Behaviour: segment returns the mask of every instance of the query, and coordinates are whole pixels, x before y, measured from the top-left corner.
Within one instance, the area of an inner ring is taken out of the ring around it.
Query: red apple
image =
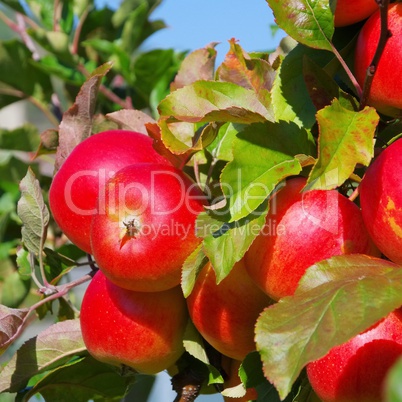
[[[374,161],[367,170],[359,187],[362,215],[366,226],[374,242],[383,254],[397,264],[402,264],[402,179],[401,175],[402,163],[402,140],[397,140],[386,148]]]
[[[273,302],[253,283],[249,277],[242,260],[235,264],[228,276],[217,285],[215,272],[211,264],[207,263],[200,272],[191,294],[187,298],[187,303],[191,319],[200,333],[216,350],[225,355],[238,360],[243,360],[248,353],[255,350],[254,333],[255,322],[262,310]]]
[[[399,115],[402,108],[402,81],[398,72],[402,64],[402,4],[398,2],[390,5],[388,11],[388,28],[392,35],[387,42],[382,55],[378,63],[373,79],[369,97],[369,105],[373,106],[380,112],[390,116],[395,116]],[[380,34],[380,28],[381,24],[379,11],[377,11],[366,22],[360,32],[356,43],[354,72],[359,83],[363,88],[367,70],[371,63],[376,50]]]
[[[402,328],[401,315],[399,311],[390,314],[373,327],[343,344],[334,348],[324,357],[307,365],[307,375],[314,390],[323,402],[377,402],[382,401],[384,379],[388,371],[402,353]]]
[[[314,190],[301,192],[306,183],[306,178],[299,177],[289,179],[284,187],[271,199],[270,210],[267,216],[265,226],[255,240],[246,254],[245,261],[249,274],[262,290],[275,300],[293,294],[297,287],[299,281],[309,266],[335,255],[358,253],[375,255],[379,254],[366,229],[358,206],[335,190]]]
[[[183,346],[183,336],[188,319],[188,315],[185,300],[179,287],[158,293],[135,292],[120,288],[108,280],[101,271],[98,271],[90,283],[84,295],[82,303],[80,318],[83,340],[90,354],[97,359],[103,362],[118,366],[126,365],[142,373],[153,374],[166,369],[178,359],[184,351]]]
[[[68,238],[80,248],[88,253],[92,252],[90,245],[90,227],[92,216],[98,210],[97,198],[105,183],[115,172],[128,165],[136,163],[169,163],[163,157],[156,153],[152,146],[152,139],[144,134],[121,130],[110,130],[91,136],[78,145],[74,149],[64,162],[54,177],[49,192],[49,202],[51,211],[56,222]]]
[[[376,0],[337,0],[336,5],[334,16],[334,23],[336,27],[341,27],[353,24],[363,20],[367,18],[372,14],[378,9],[378,5]]]
[[[192,180],[181,171],[171,166],[152,164],[135,164],[119,170],[106,184],[103,203],[103,207],[93,217],[91,229],[91,245],[94,258],[97,264],[107,277],[118,286],[137,291],[160,291],[177,286],[181,280],[181,268],[185,260],[202,240],[195,235],[195,224],[197,216],[203,209],[205,202],[205,196]]]

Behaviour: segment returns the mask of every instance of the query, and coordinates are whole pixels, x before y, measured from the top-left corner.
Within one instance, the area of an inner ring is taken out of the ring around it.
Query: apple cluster
[[[75,147],[55,175],[49,193],[49,203],[54,219],[66,236],[76,245],[94,258],[97,268],[83,298],[80,318],[83,338],[88,351],[100,361],[120,366],[124,365],[142,373],[153,374],[171,368],[184,353],[183,338],[189,319],[206,342],[227,359],[228,384],[239,383],[237,371],[241,361],[256,348],[254,336],[255,323],[261,312],[284,297],[293,295],[307,269],[315,263],[337,255],[363,254],[376,258],[386,258],[398,264],[402,264],[402,180],[400,174],[402,167],[402,140],[397,140],[386,148],[368,168],[360,185],[360,206],[336,190],[307,190],[307,178],[300,176],[285,179],[270,197],[265,225],[243,257],[218,284],[215,269],[209,261],[200,269],[190,295],[186,299],[180,287],[183,263],[202,242],[196,234],[196,220],[209,201],[193,179],[155,151],[150,138],[144,134],[122,130],[110,130],[91,136]],[[368,330],[332,350],[323,358],[307,365],[307,374],[314,391],[323,402],[379,401],[386,372],[402,352],[402,311],[396,310]],[[357,39],[355,69],[357,79],[362,86],[380,34],[380,21],[376,0],[337,0],[335,14],[335,26],[342,27],[367,19]],[[402,108],[401,82],[397,74],[394,83],[390,77],[391,65],[402,52],[388,53],[385,48],[385,56],[378,65],[368,103],[387,116],[397,116]],[[392,3],[388,16],[392,35],[387,45],[393,49],[398,47],[397,37],[401,35],[402,3]],[[244,398],[253,398],[255,394],[252,388]]]
[[[312,387],[323,402],[376,402],[384,400],[384,386],[386,374],[402,353],[402,324],[401,309],[397,309],[367,330],[339,346],[334,347],[326,356],[307,365],[307,374]],[[398,2],[392,3],[388,6],[387,13],[388,37],[381,56],[375,66],[375,70],[371,71],[370,67],[381,35],[381,15],[376,2],[371,0],[351,2],[337,0],[338,21],[353,15],[346,11],[351,7],[356,7],[355,12],[356,19],[336,25],[343,26],[369,18],[364,22],[356,42],[354,62],[354,74],[362,89],[369,74],[373,76],[367,103],[387,118],[400,117],[402,108],[401,83],[399,74],[395,69],[402,61],[402,50],[400,45],[402,9],[402,4]],[[381,256],[397,264],[402,264],[402,250],[401,246],[402,234],[402,185],[401,168],[402,140],[397,139],[382,150],[367,169],[359,186],[361,221]],[[375,256],[375,252],[372,248],[368,253]],[[335,14],[335,25],[337,22],[337,14]]]

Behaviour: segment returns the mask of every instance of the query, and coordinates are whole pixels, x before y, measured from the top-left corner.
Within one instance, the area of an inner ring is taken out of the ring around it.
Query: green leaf
[[[14,308],[18,308],[27,296],[29,292],[31,284],[31,278],[23,278],[20,274],[16,271],[4,278],[2,284],[1,303],[6,306]]]
[[[243,384],[248,388],[252,388],[257,386],[261,383],[265,381],[264,374],[262,368],[262,364],[260,356],[258,352],[255,351],[248,354],[240,366],[239,371],[239,376]]]
[[[45,260],[46,263],[45,268],[47,275],[48,281],[52,284],[56,285],[64,275],[71,271],[72,268],[76,266],[75,261],[70,260],[61,255],[55,251],[51,249],[44,247],[44,253],[46,257]]]
[[[85,82],[85,78],[82,73],[77,70],[74,66],[65,64],[60,62],[56,56],[49,54],[42,56],[39,60],[32,62],[38,70],[40,70],[49,75],[51,74],[61,79],[67,83],[77,86],[81,86]]]
[[[150,12],[150,6],[146,0],[138,3],[136,7],[128,15],[124,16],[125,20],[122,30],[121,37],[121,46],[123,50],[130,54],[149,36],[157,31],[166,27],[162,20],[157,20],[150,22],[148,19]]]
[[[387,374],[385,381],[385,397],[384,402],[402,402],[402,358],[399,358]]]
[[[57,56],[58,60],[69,63],[73,63],[74,58],[71,52],[70,48],[70,44],[69,35],[63,32],[59,31],[48,31],[39,27],[34,28],[36,29],[31,28],[27,31],[30,36],[40,45],[46,50],[56,56]]]
[[[177,90],[166,97],[159,105],[159,110],[161,117],[166,118],[174,117],[176,120],[195,123],[200,122],[211,122],[211,121],[244,123],[247,124],[255,122],[273,121],[272,111],[267,109],[261,102],[255,92],[232,83],[213,81],[197,81],[197,82]]]
[[[292,121],[302,127],[309,129],[316,123],[316,108],[310,97],[303,74],[304,59],[308,57],[315,62],[318,66],[323,67],[334,57],[330,52],[323,52],[298,44],[295,48],[290,51],[283,60],[277,72],[272,90],[272,104],[274,111],[276,120]]]
[[[226,165],[221,174],[221,182],[222,190],[228,200],[231,217],[231,221],[235,221],[245,217],[257,208],[269,195],[280,181],[289,176],[298,174],[302,168],[295,155],[300,154],[310,155],[314,152],[314,144],[308,132],[295,124],[282,122],[276,123],[255,124],[247,126],[237,136],[233,143],[233,160]]]
[[[224,381],[221,374],[216,367],[211,364],[206,350],[204,346],[204,341],[202,337],[195,327],[191,320],[189,320],[184,334],[183,343],[185,349],[188,354],[196,359],[196,361],[202,362],[206,366],[208,373],[208,384],[222,384]],[[203,367],[196,364],[194,368],[198,370],[200,369],[204,372]],[[180,366],[180,361],[178,363]]]
[[[132,80],[132,84],[136,90],[140,93],[144,100],[148,101],[151,94],[157,83],[167,78],[166,90],[168,92],[169,88],[169,84],[174,78],[179,68],[182,58],[183,57],[175,53],[173,49],[155,49],[150,51],[139,54],[131,68]]]
[[[86,402],[90,400],[115,401],[120,401],[125,395],[129,387],[135,380],[135,375],[127,376],[120,375],[114,367],[100,362],[89,356],[84,358],[72,361],[71,363],[61,366],[53,370],[37,382],[33,388],[29,393],[29,395],[40,393],[46,401],[64,401]]]
[[[330,7],[329,1],[315,0],[286,0],[282,1],[272,0],[266,0],[274,13],[276,24],[281,28],[295,40],[307,46],[319,49],[332,51],[331,41],[334,31],[334,20],[333,13]]]
[[[3,0],[2,2],[14,10],[22,14],[26,14],[25,11],[24,7],[21,4],[19,0]]]
[[[227,223],[221,221],[222,217],[215,218],[202,213],[199,216],[197,221],[198,235],[202,233],[205,237],[203,241],[203,250],[210,261],[215,271],[217,283],[224,279],[230,272],[235,263],[242,258],[254,239],[258,235],[264,224],[267,211],[267,203],[263,203],[254,213],[247,217],[235,222]],[[207,216],[206,222],[202,224],[202,220]]]
[[[243,126],[230,123],[226,123],[221,126],[215,139],[207,148],[214,158],[225,161],[231,161],[233,158],[233,143],[237,135],[241,130]]]
[[[23,243],[29,251],[37,255],[42,252],[43,244],[46,236],[47,226],[49,222],[49,212],[47,207],[44,202],[40,184],[32,170],[29,168],[25,177],[21,180],[20,185],[21,197],[17,205],[17,211],[23,225],[21,230]]]
[[[207,365],[210,365],[209,359],[204,347],[203,342],[203,338],[197,330],[191,320],[189,320],[187,325],[185,331],[183,339],[183,344],[185,349],[189,354]]]
[[[38,147],[39,143],[38,133],[38,128],[32,124],[28,123],[17,128],[9,130],[5,129],[0,129],[0,148],[3,150],[12,150],[30,152],[34,151]]]
[[[202,249],[202,245],[199,245],[187,258],[183,265],[182,270],[181,286],[183,291],[184,297],[188,297],[192,291],[197,277],[202,268],[204,267],[207,262],[207,259]]]
[[[63,114],[63,118],[59,127],[59,143],[56,154],[55,169],[57,171],[75,147],[83,140],[91,135],[92,125],[92,121],[95,110],[97,95],[101,81],[111,68],[111,63],[106,63],[96,69],[82,86],[75,100],[75,103]]]
[[[332,104],[317,112],[317,120],[319,128],[319,156],[310,174],[307,185],[308,189],[333,189],[343,184],[352,174],[357,164],[368,166],[374,154],[374,137],[379,120],[379,117],[374,108],[368,107],[361,111],[355,112],[347,109],[342,106],[338,100],[334,100]]]
[[[13,341],[17,338],[20,333],[22,329],[26,319],[29,313],[29,309],[17,309],[9,308],[3,305],[0,305],[0,354],[2,354]],[[1,381],[1,371],[0,373],[0,383]]]
[[[41,71],[31,62],[32,58],[32,54],[22,42],[16,39],[0,42],[0,107],[3,107],[24,97],[32,96],[40,102],[49,102],[52,92],[52,87],[49,75]]]
[[[81,333],[79,319],[74,320],[69,320],[58,323],[52,325],[35,337],[23,344],[8,363],[0,372],[0,392],[18,392],[24,388],[32,376],[54,368],[67,363],[73,356],[80,355],[85,355],[86,350]]]
[[[46,0],[28,0],[25,2],[29,5],[30,10],[43,25],[45,25],[46,29],[50,31],[54,29],[54,3],[50,2]]]
[[[391,312],[402,305],[402,272],[401,267],[382,259],[357,254],[357,255],[336,256],[318,263],[309,268],[301,280],[298,288],[293,296],[283,298],[276,304],[264,310],[257,321],[256,328],[256,343],[262,359],[265,376],[277,388],[282,400],[290,392],[292,385],[305,365],[326,355],[331,348],[347,341],[354,336],[364,331]]]

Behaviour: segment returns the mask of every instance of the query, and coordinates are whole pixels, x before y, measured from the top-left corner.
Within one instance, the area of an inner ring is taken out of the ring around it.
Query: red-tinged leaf
[[[217,52],[216,53],[215,47],[218,43],[210,43],[204,48],[198,49],[192,52],[184,59],[174,80],[170,87],[172,92],[176,90],[200,80],[211,81],[214,77],[214,69]]]
[[[49,129],[47,130],[46,130],[40,134],[40,143],[34,157],[35,158],[39,156],[51,153],[55,153],[57,149],[58,145],[58,130],[53,129]]]
[[[141,111],[137,110],[132,110],[125,109],[114,112],[106,114],[106,118],[114,122],[118,125],[120,129],[133,131],[145,134],[148,134],[147,130],[145,126],[148,123],[155,123],[155,121],[152,117],[145,113]]]
[[[192,154],[192,150],[181,154],[176,154],[171,151],[164,143],[162,139],[161,128],[157,123],[146,123],[145,126],[149,136],[153,139],[153,146],[156,151],[161,155],[165,157],[174,166],[181,169],[186,163]]]
[[[75,100],[75,103],[63,114],[63,118],[59,127],[59,143],[56,154],[55,171],[58,170],[74,148],[78,144],[91,135],[92,129],[92,121],[95,110],[96,100],[98,92],[102,79],[112,67],[112,63],[108,62],[96,69],[82,86]]]
[[[15,309],[0,305],[0,354],[2,354],[18,336],[23,328],[24,323],[29,313],[29,309]]]
[[[294,39],[299,42],[310,47],[332,51],[331,41],[334,31],[334,19],[332,10],[331,10],[329,1],[315,0],[266,0],[273,11],[275,17],[275,21],[278,25],[281,28]]]
[[[227,82],[209,81],[197,81],[197,82],[177,90],[166,97],[159,105],[159,111],[162,119],[172,118],[172,120],[181,121],[190,123],[225,122],[229,121],[231,122],[248,124],[254,122],[274,121],[273,113],[270,109],[266,107],[266,102],[262,103],[255,91],[247,89],[232,83]]]
[[[210,145],[217,135],[221,124],[212,122],[197,130],[197,126],[193,123],[179,122],[174,122],[170,123],[165,119],[159,119],[159,125],[161,129],[161,137],[166,147],[175,154],[182,154],[191,155],[200,151],[209,145]]]
[[[224,61],[217,70],[217,75],[220,80],[234,83],[247,89],[252,89],[258,94],[264,90],[269,91],[271,90],[275,74],[274,70],[269,63],[265,60],[257,58],[252,58],[237,44],[235,39],[229,41],[230,45],[230,49],[226,56]]]
[[[402,267],[385,260],[364,255],[342,255],[319,262],[308,269],[294,295],[282,298],[278,303],[264,310],[257,321],[256,328],[256,343],[262,359],[265,376],[277,389],[282,400],[288,395],[294,382],[305,365],[326,355],[330,349],[347,341],[354,336],[364,331],[391,312],[402,305]]]
[[[317,161],[312,170],[309,177],[307,187],[310,189],[333,189],[343,184],[352,174],[357,164],[361,164],[368,166],[374,154],[374,137],[379,120],[379,117],[374,108],[368,107],[361,111],[356,112],[347,109],[342,106],[338,100],[334,100],[332,104],[320,110],[317,114],[317,120],[319,128],[319,153]]]
[[[29,167],[26,176],[21,180],[20,185],[21,197],[18,202],[17,208],[17,212],[21,220],[23,225],[21,230],[23,243],[28,250],[36,255],[42,252],[43,244],[46,237],[46,233],[49,220],[49,212],[42,195],[40,184],[32,170]]]
[[[86,349],[82,338],[79,319],[74,320],[68,320],[52,325],[35,337],[23,344],[8,363],[0,372],[0,392],[17,392],[23,389],[32,376],[59,366],[64,364],[74,356],[78,355],[82,355],[86,353]]]

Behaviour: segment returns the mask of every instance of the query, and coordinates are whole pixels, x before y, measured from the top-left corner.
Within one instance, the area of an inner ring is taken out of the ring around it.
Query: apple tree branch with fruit
[[[91,1],[59,2],[46,6],[41,1],[31,0],[23,6],[18,2],[0,1],[0,18],[14,33],[14,38],[0,42],[0,107],[25,99],[34,104],[51,126],[41,133],[32,125],[0,132],[4,162],[0,160],[2,274],[0,316],[1,351],[0,392],[12,400],[27,401],[36,394],[47,400],[147,400],[156,374],[167,371],[178,401],[192,401],[202,394],[221,394],[226,401],[383,402],[402,400],[398,386],[402,378],[402,146],[402,85],[398,68],[402,63],[402,3],[384,0],[267,0],[278,26],[289,35],[271,52],[246,51],[235,38],[229,40],[230,48],[223,62],[216,67],[216,43],[183,55],[171,49],[142,52],[140,44],[165,24],[148,19],[160,1],[123,1],[119,10],[95,9]],[[46,326],[28,336],[38,322]]]

